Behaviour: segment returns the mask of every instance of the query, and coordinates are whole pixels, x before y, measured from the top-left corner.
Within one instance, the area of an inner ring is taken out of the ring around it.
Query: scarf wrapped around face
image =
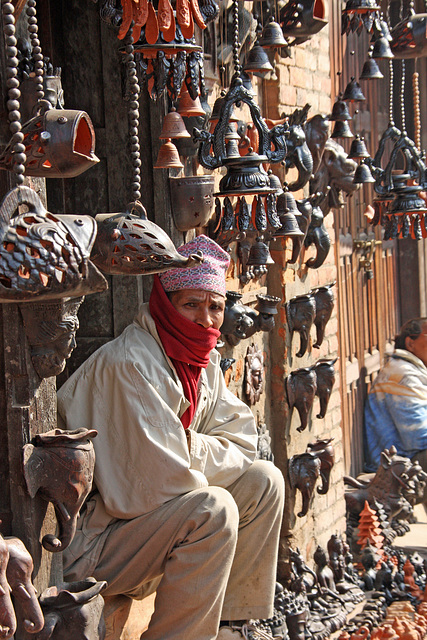
[[[197,404],[198,390],[198,384],[202,368],[207,368],[210,358],[210,353],[215,346],[221,332],[213,328],[205,328],[181,315],[173,306],[163,288],[158,276],[156,274],[149,302],[150,312],[154,320],[161,341],[167,355],[171,360],[183,386],[184,394],[190,405],[180,418],[185,430],[189,427],[194,416]]]

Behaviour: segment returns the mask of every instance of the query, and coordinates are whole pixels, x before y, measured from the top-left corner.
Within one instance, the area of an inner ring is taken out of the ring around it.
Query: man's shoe
[[[241,626],[221,626],[216,640],[239,640],[243,638],[246,640],[274,640],[272,635],[259,629],[252,624],[248,623]]]

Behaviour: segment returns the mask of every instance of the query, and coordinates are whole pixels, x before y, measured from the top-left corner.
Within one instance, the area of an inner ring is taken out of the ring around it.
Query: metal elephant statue
[[[308,417],[314,401],[317,387],[317,381],[316,374],[312,366],[308,368],[301,368],[290,373],[285,382],[288,402],[292,413],[294,407],[296,407],[302,424],[296,430],[300,432],[306,429],[308,422]]]
[[[79,511],[92,486],[95,457],[94,449],[91,439],[97,435],[97,431],[83,428],[72,431],[66,431],[58,429],[34,436],[34,444],[26,444],[23,449],[24,459],[24,476],[29,494],[32,498],[38,493],[46,500],[53,503],[59,526],[59,536],[48,534],[43,537],[42,543],[45,548],[52,552],[63,551],[71,542],[75,534]]]
[[[323,223],[324,217],[320,204],[324,199],[323,193],[320,197],[316,197],[313,201],[313,205],[311,221],[308,228],[306,237],[304,241],[304,246],[308,247],[313,244],[315,245],[317,251],[315,257],[312,257],[307,260],[306,266],[313,269],[317,269],[323,264],[327,257],[331,246],[331,242],[330,237]]]
[[[11,590],[7,580],[6,572],[9,559],[9,552],[7,544],[0,534],[0,637],[2,640],[6,640],[14,635],[16,630],[17,624],[16,617],[11,598]]]
[[[323,495],[328,492],[330,484],[330,473],[335,461],[335,455],[333,443],[334,438],[328,438],[326,439],[319,439],[315,442],[307,445],[307,452],[315,454],[319,459],[321,463],[320,468],[320,474],[322,482],[322,486],[317,488],[317,492]]]
[[[98,582],[92,577],[78,582],[64,583],[59,586],[50,587],[41,594],[40,602],[45,618],[45,625],[42,631],[34,636],[34,640],[104,640],[106,635],[105,623],[103,617],[104,601],[100,593],[108,584],[104,581]]]
[[[6,571],[7,580],[9,584],[14,601],[14,606],[18,624],[22,624],[25,631],[32,634],[40,632],[44,625],[44,617],[37,596],[37,592],[32,583],[31,578],[34,569],[33,560],[30,554],[21,540],[15,537],[6,537],[5,540],[9,553],[9,559]]]
[[[335,374],[334,365],[338,358],[331,360],[321,360],[317,362],[314,368],[316,374],[317,384],[316,394],[319,398],[320,402],[320,410],[316,417],[319,418],[324,418],[335,381]]]
[[[316,482],[320,474],[321,461],[315,453],[306,452],[291,457],[289,461],[289,476],[292,489],[299,489],[302,495],[302,509],[297,513],[298,517],[304,517],[307,513]]]
[[[304,125],[311,105],[307,104],[301,109],[296,109],[289,117],[289,136],[286,141],[287,149],[285,160],[285,166],[287,170],[295,166],[298,171],[298,179],[286,186],[291,191],[296,191],[302,189],[309,181],[312,176],[313,168],[313,160],[311,152],[306,140]]]
[[[329,321],[334,307],[334,295],[332,289],[336,282],[318,288],[313,292],[314,294],[316,305],[316,314],[314,320],[314,324],[317,330],[316,341],[313,346],[315,348],[319,348],[323,341],[326,325]]]
[[[311,294],[305,294],[291,299],[286,305],[286,310],[289,328],[292,336],[295,331],[300,334],[300,348],[296,355],[298,357],[302,357],[305,353],[307,349],[310,330],[315,318],[316,308],[315,297]]]

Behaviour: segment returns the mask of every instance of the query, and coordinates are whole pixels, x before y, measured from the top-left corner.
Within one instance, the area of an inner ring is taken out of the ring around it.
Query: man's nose
[[[210,328],[213,324],[208,308],[204,308],[199,311],[197,322],[197,323],[204,327],[205,328]]]

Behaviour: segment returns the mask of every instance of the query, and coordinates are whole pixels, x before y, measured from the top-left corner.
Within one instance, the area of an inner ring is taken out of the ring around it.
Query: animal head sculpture
[[[232,346],[236,346],[241,340],[247,337],[248,332],[252,330],[254,326],[254,320],[251,316],[252,309],[241,302],[242,294],[234,291],[227,291],[224,315],[224,320],[220,330],[227,340]]]
[[[296,407],[302,424],[296,429],[300,432],[306,429],[308,422],[308,416],[313,404],[317,386],[317,378],[314,370],[311,366],[310,368],[302,368],[290,373],[286,379],[286,390],[288,402],[292,413],[293,407]]]
[[[289,476],[292,489],[300,489],[302,496],[302,508],[297,517],[302,517],[307,514],[310,502],[314,489],[315,484],[320,474],[320,469],[321,463],[318,457],[314,454],[306,451],[305,453],[293,456],[289,459]]]
[[[298,201],[296,199],[296,203],[300,216],[296,216],[297,223],[302,235],[300,236],[294,236],[292,239],[293,242],[292,247],[292,255],[290,260],[287,261],[291,264],[294,264],[298,259],[311,221],[313,208],[312,206],[311,197]]]
[[[286,310],[289,328],[291,335],[291,339],[295,331],[300,334],[300,346],[299,350],[296,354],[297,357],[302,357],[305,353],[307,349],[309,336],[311,327],[314,321],[316,310],[314,295],[309,294],[293,297],[286,305]]]
[[[319,398],[320,402],[320,410],[316,417],[319,418],[324,418],[335,381],[335,372],[334,365],[338,358],[331,360],[319,360],[314,367],[316,373],[317,383],[317,387],[316,394]]]
[[[245,386],[246,396],[251,406],[258,402],[264,389],[264,357],[259,347],[252,343],[248,348],[245,360],[245,378],[246,382]]]
[[[312,176],[313,168],[313,159],[308,145],[306,141],[306,136],[304,128],[310,106],[311,105],[307,104],[301,109],[296,109],[289,117],[289,136],[287,140],[287,147],[285,161],[285,165],[287,169],[294,167],[298,170],[298,179],[288,185],[289,191],[296,191],[302,189],[308,182]]]
[[[0,534],[0,637],[2,640],[6,640],[14,635],[16,630],[17,624],[16,617],[11,598],[11,590],[8,582],[6,573],[9,560],[9,552],[7,544]]]
[[[319,168],[325,147],[327,141],[329,137],[329,116],[327,115],[317,114],[308,120],[305,126],[306,141],[311,153],[313,161],[313,174],[316,174]]]
[[[48,588],[40,595],[40,602],[45,618],[45,625],[42,631],[35,636],[35,640],[95,640],[104,640],[106,633],[103,616],[104,600],[100,594],[107,585],[105,581],[98,582],[92,577],[78,582],[68,583]]]
[[[7,580],[10,586],[13,598],[18,623],[22,624],[25,631],[32,634],[40,632],[44,625],[44,618],[37,597],[37,592],[32,583],[31,579],[34,567],[32,557],[21,540],[15,537],[7,537],[5,540],[9,553],[9,559],[6,571]]]
[[[334,464],[335,458],[334,448],[332,443],[334,438],[329,438],[327,439],[319,439],[315,442],[307,445],[307,452],[314,453],[320,460],[321,464],[320,469],[320,473],[322,481],[322,486],[317,488],[318,493],[323,495],[327,493],[329,489],[330,476],[331,470]]]
[[[38,493],[46,500],[53,503],[59,526],[59,535],[55,536],[50,534],[43,536],[42,545],[51,552],[63,551],[71,542],[75,534],[78,514],[83,503],[90,491],[92,486],[95,457],[93,445],[90,439],[97,435],[97,431],[82,428],[72,431],[66,431],[58,429],[34,436],[34,444],[26,444],[23,449],[24,463],[24,476],[29,494],[32,498]]]
[[[55,301],[23,303],[19,306],[23,319],[25,331],[30,347],[31,359],[35,370],[41,379],[58,375],[64,370],[67,360],[76,346],[75,335],[79,325],[77,316],[78,310],[84,298],[65,298]]]
[[[306,263],[307,267],[315,269],[320,267],[326,259],[330,250],[331,242],[329,234],[324,225],[324,215],[322,209],[322,204],[327,198],[321,193],[316,191],[316,195],[312,199],[312,214],[311,219],[304,242],[304,246],[308,247],[313,243],[316,248],[316,255],[308,259]]]
[[[330,319],[334,306],[334,294],[331,288],[336,284],[335,280],[333,283],[318,288],[314,291],[314,295],[316,304],[316,314],[314,320],[314,324],[316,327],[317,332],[316,341],[313,346],[315,348],[319,348],[323,341],[326,325]]]

